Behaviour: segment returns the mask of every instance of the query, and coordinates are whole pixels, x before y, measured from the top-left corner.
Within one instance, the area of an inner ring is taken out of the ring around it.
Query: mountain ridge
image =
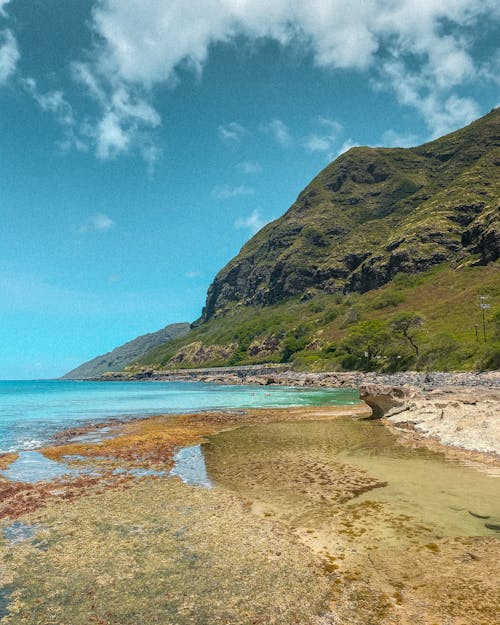
[[[426,370],[472,370],[500,368],[500,173],[500,109],[496,109],[464,128],[414,148],[352,148],[322,170],[281,217],[263,227],[217,275],[208,290],[205,307],[189,335],[154,349],[131,366],[134,370],[242,365],[284,361],[298,368],[317,370],[364,370],[395,371],[416,368]]]
[[[497,173],[500,162],[500,108],[467,126],[444,137],[413,148],[378,148],[356,147],[343,154],[315,177],[284,215],[266,226],[244,245],[241,251],[216,276],[208,291],[205,307],[196,325],[225,314],[232,306],[272,305],[286,298],[304,294],[307,289],[328,293],[364,292],[384,285],[401,272],[410,273],[422,271],[442,262],[477,254],[475,261],[483,264],[497,259],[500,245],[500,229],[498,216],[499,178]]]
[[[190,324],[185,322],[168,325],[158,331],[141,335],[130,341],[129,341],[107,353],[96,357],[80,365],[62,376],[62,379],[81,379],[99,377],[109,371],[118,372],[122,371],[125,367],[150,351],[154,348],[160,345],[165,345],[169,341],[182,336],[188,332],[190,328]]]
[[[189,333],[154,347],[124,367],[131,374],[154,370],[286,362],[294,367],[319,371],[364,370],[390,372],[412,369],[450,371],[500,368],[500,111],[499,107],[464,128],[414,148],[352,148],[322,170],[281,217],[263,227],[215,277],[208,290],[205,307]]]

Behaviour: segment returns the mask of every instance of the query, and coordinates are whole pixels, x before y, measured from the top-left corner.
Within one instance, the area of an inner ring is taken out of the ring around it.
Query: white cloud
[[[116,156],[122,152],[127,151],[130,145],[130,135],[122,125],[122,121],[119,115],[113,111],[108,111],[99,122],[96,131],[96,138],[97,156],[102,159],[107,159]]]
[[[411,147],[417,145],[419,141],[419,137],[415,135],[411,134],[399,133],[393,129],[389,129],[382,134],[381,141],[381,146],[386,147]]]
[[[485,81],[500,85],[500,48],[493,53],[484,66],[480,68],[480,78]]]
[[[66,99],[64,93],[60,90],[51,91],[43,93],[39,90],[36,81],[32,78],[26,78],[21,81],[21,83],[29,94],[31,95],[44,112],[52,113],[61,125],[64,135],[64,140],[58,143],[63,150],[73,147],[80,151],[87,151],[88,149],[86,138],[80,135],[75,114],[72,107]]]
[[[90,92],[101,106],[101,117],[93,124],[87,124],[87,134],[93,140],[98,158],[103,159],[110,159],[127,152],[132,148],[136,148],[146,161],[150,171],[154,167],[154,163],[161,154],[161,150],[153,149],[149,137],[144,137],[144,130],[157,128],[161,123],[160,116],[148,102],[141,96],[135,94],[133,90],[121,84],[112,85],[110,92],[106,96],[106,86],[101,78],[101,85],[98,77],[93,76],[90,68],[79,65],[77,71],[77,75],[82,82],[89,87]]]
[[[256,174],[262,172],[262,166],[258,162],[244,161],[237,164],[236,167],[239,171],[245,174]]]
[[[342,154],[354,147],[358,147],[360,144],[351,139],[347,139],[336,152],[330,155],[330,160],[333,160]]]
[[[163,150],[156,145],[154,143],[149,137],[143,137],[141,144],[139,148],[140,153],[147,165],[147,171],[149,176],[153,176],[156,166],[157,161],[161,158],[163,154]]]
[[[20,57],[20,53],[16,37],[10,28],[5,28],[0,31],[0,85],[4,84],[10,78],[15,74]],[[8,18],[5,8],[10,0],[0,0],[0,18]]]
[[[101,213],[97,213],[87,220],[87,221],[79,230],[81,233],[98,232],[106,231],[110,229],[114,226],[114,221],[110,217],[105,214]]]
[[[86,151],[92,146],[95,150],[97,157],[104,160],[113,158],[128,151],[132,146],[136,147],[148,166],[148,171],[152,173],[155,163],[161,155],[161,150],[150,141],[148,137],[143,137],[139,128],[141,124],[152,127],[160,124],[159,115],[146,103],[132,98],[131,94],[121,87],[116,89],[111,98],[111,105],[106,104],[105,92],[100,92],[97,82],[92,83],[96,96],[103,108],[102,116],[93,124],[77,118],[74,110],[61,90],[42,93],[33,77],[21,80],[24,86],[43,111],[52,113],[63,128],[65,140],[59,143],[64,150],[74,147],[80,151]],[[78,78],[90,86],[92,78],[86,67],[80,65],[72,69]]]
[[[390,78],[392,86],[399,101],[405,105],[411,106],[421,113],[434,138],[456,129],[472,121],[480,115],[479,105],[471,97],[459,97],[452,93],[438,89],[436,85],[428,75],[410,72],[402,62],[393,61],[385,64],[383,70]]]
[[[459,97],[453,94],[447,98],[440,100],[429,95],[423,102],[422,109],[426,116],[427,122],[433,131],[434,136],[438,137],[470,123],[480,115],[480,108],[477,102],[473,99],[469,97]]]
[[[343,131],[343,126],[337,121],[323,117],[319,117],[318,122],[321,131],[310,134],[306,139],[304,143],[306,148],[311,152],[330,152]]]
[[[331,143],[327,138],[320,136],[316,134],[312,134],[306,139],[305,144],[307,149],[311,152],[323,152],[328,151],[331,147]]]
[[[73,143],[79,149],[93,148],[98,158],[103,160],[115,158],[132,150],[138,151],[147,164],[149,173],[153,172],[157,160],[161,157],[162,151],[153,142],[148,132],[161,125],[160,116],[150,103],[148,95],[131,85],[125,85],[117,75],[103,73],[100,63],[95,61],[74,62],[71,67],[73,79],[83,87],[90,98],[97,104],[98,112],[94,118],[76,118],[73,127]],[[62,107],[53,111],[61,120]],[[43,108],[42,95],[35,98]],[[65,148],[72,142],[67,140]],[[53,96],[55,92],[46,96]]]
[[[43,110],[54,113],[62,124],[67,125],[73,125],[75,121],[71,105],[67,102],[62,91],[54,91],[43,94],[36,92],[36,82],[32,79],[28,79],[24,82],[30,86],[33,96]]]
[[[176,83],[178,69],[182,67],[201,72],[209,53],[210,46],[218,42],[230,42],[242,35],[251,40],[267,37],[275,40],[282,45],[299,44],[304,54],[311,54],[319,67],[377,71],[389,59],[402,63],[407,72],[416,67],[416,75],[422,76],[428,91],[438,90],[446,93],[441,98],[441,114],[456,120],[455,111],[445,104],[453,88],[479,76],[472,54],[473,39],[469,30],[485,19],[491,21],[500,18],[500,4],[495,0],[375,0],[370,1],[352,0],[347,11],[344,0],[311,0],[307,3],[300,0],[202,0],[159,2],[155,0],[101,0],[93,11],[93,28],[100,43],[94,52],[94,61],[90,68],[91,77],[106,77],[113,94],[117,84],[127,89],[136,88],[147,103],[152,88],[158,83]],[[310,137],[309,147],[314,150],[328,151],[324,137]],[[401,89],[386,71],[380,76],[385,87],[395,88],[399,98]],[[222,126],[222,136],[230,140],[238,140],[242,135],[229,129],[226,135]],[[283,145],[288,141],[286,133],[277,127],[274,134]],[[407,106],[415,106],[414,101],[402,99]],[[425,116],[424,108],[417,106],[417,110]],[[139,117],[138,124],[149,123]],[[431,126],[436,122],[425,117]],[[89,84],[88,88],[95,93],[96,89]]]
[[[269,135],[280,145],[284,147],[288,146],[292,144],[292,137],[288,128],[282,120],[278,119],[273,119],[270,123],[261,125],[260,128],[263,132]]]
[[[185,276],[190,279],[194,279],[201,276],[201,272],[199,271],[189,271],[185,273]]]
[[[160,84],[175,86],[180,79],[181,69],[201,73],[213,46],[218,43],[234,44],[242,36],[252,43],[266,37],[313,59],[315,65],[329,70],[342,69],[368,73],[372,86],[395,92],[398,102],[419,112],[434,134],[466,122],[480,110],[471,98],[458,97],[455,88],[478,81],[498,81],[497,63],[491,60],[479,63],[473,55],[481,39],[481,24],[485,19],[491,24],[500,18],[500,4],[495,0],[351,0],[347,11],[344,0],[266,0],[176,0],[98,0],[94,4],[90,26],[95,44],[72,66],[73,76],[93,102],[98,111],[83,118],[70,107],[60,90],[38,95],[39,106],[57,116],[65,130],[64,148],[91,149],[103,160],[134,151],[143,157],[151,173],[162,152],[155,146],[154,131],[162,122],[154,104],[154,88]],[[0,83],[13,76],[19,60],[19,49],[11,29],[0,30]],[[334,134],[324,128],[308,136],[303,143],[309,151],[330,154],[335,150]],[[263,128],[282,146],[293,144],[289,130],[281,120],[276,119]],[[219,136],[226,142],[239,142],[247,132],[241,124],[233,122],[218,127]],[[7,0],[0,0],[0,17],[6,17]],[[76,120],[70,124],[70,110]]]
[[[220,125],[218,128],[218,132],[219,136],[222,140],[232,142],[236,142],[240,141],[247,132],[245,128],[240,124],[236,122],[231,122],[225,125]]]
[[[0,16],[5,16],[5,12],[4,7],[8,4],[10,0],[0,0]]]
[[[20,54],[15,36],[10,29],[5,29],[0,32],[0,84],[4,83],[15,73],[20,56]]]
[[[254,233],[261,229],[269,220],[264,219],[258,209],[254,209],[251,214],[246,217],[237,219],[234,224],[237,229],[249,229],[253,233]]]
[[[225,199],[229,199],[234,198],[239,196],[250,195],[254,194],[254,189],[245,185],[241,185],[233,187],[226,185],[218,185],[212,190],[211,197],[218,200]]]

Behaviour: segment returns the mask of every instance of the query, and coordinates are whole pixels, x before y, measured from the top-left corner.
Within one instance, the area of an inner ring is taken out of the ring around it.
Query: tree
[[[385,351],[390,342],[390,336],[386,322],[380,319],[373,319],[358,323],[349,330],[346,338],[341,345],[348,353],[354,355],[362,366],[369,369],[373,368],[385,353]]]
[[[423,318],[416,314],[409,312],[402,312],[393,316],[390,322],[389,327],[390,331],[407,340],[415,351],[417,359],[419,355],[419,348],[416,339],[418,329],[423,325]]]

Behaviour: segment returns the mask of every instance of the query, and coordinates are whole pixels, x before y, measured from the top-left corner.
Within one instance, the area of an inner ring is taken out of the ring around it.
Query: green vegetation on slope
[[[192,330],[188,335],[155,349],[136,362],[132,368],[177,368],[252,364],[264,362],[291,362],[298,368],[318,370],[345,370],[356,369],[392,371],[416,368],[423,370],[465,370],[498,368],[500,358],[500,263],[494,261],[486,266],[455,266],[445,263],[418,274],[401,274],[385,286],[365,293],[335,294],[317,294],[310,298],[293,298],[275,306],[259,307],[233,306],[224,317],[213,319]],[[482,312],[479,306],[481,294],[486,296],[489,307],[485,312],[487,341],[483,339]]]
[[[262,228],[217,275],[209,289],[201,318],[187,335],[151,350],[128,367],[132,371],[142,368],[176,368],[255,364],[267,362],[291,362],[297,368],[320,370],[370,370],[393,371],[417,368],[423,370],[491,369],[500,367],[500,290],[499,270],[500,234],[500,112],[498,108],[469,126],[416,148],[352,148],[320,172],[282,217]],[[483,335],[483,311],[479,308],[481,294],[489,297],[485,311],[486,339]]]
[[[500,109],[496,109],[469,126],[428,144],[411,149],[354,147],[325,168],[308,186],[284,215],[258,232],[217,275],[207,294],[207,301],[200,322],[225,315],[235,303],[246,306],[273,305],[291,297],[300,297],[308,290],[328,294],[358,292],[362,293],[382,286],[401,273],[418,273],[447,261],[483,265],[498,259],[500,244],[499,200],[500,196]]]

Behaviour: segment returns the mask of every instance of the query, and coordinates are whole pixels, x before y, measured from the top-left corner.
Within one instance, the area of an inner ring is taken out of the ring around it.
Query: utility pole
[[[478,330],[479,324],[476,323],[475,325],[474,323],[475,335],[476,342],[479,342]]]
[[[482,295],[480,297],[480,303],[479,305],[482,312],[483,339],[485,343],[486,341],[486,329],[485,310],[489,309],[490,308],[490,304],[486,303],[486,300],[490,298],[488,297],[490,296]]]

